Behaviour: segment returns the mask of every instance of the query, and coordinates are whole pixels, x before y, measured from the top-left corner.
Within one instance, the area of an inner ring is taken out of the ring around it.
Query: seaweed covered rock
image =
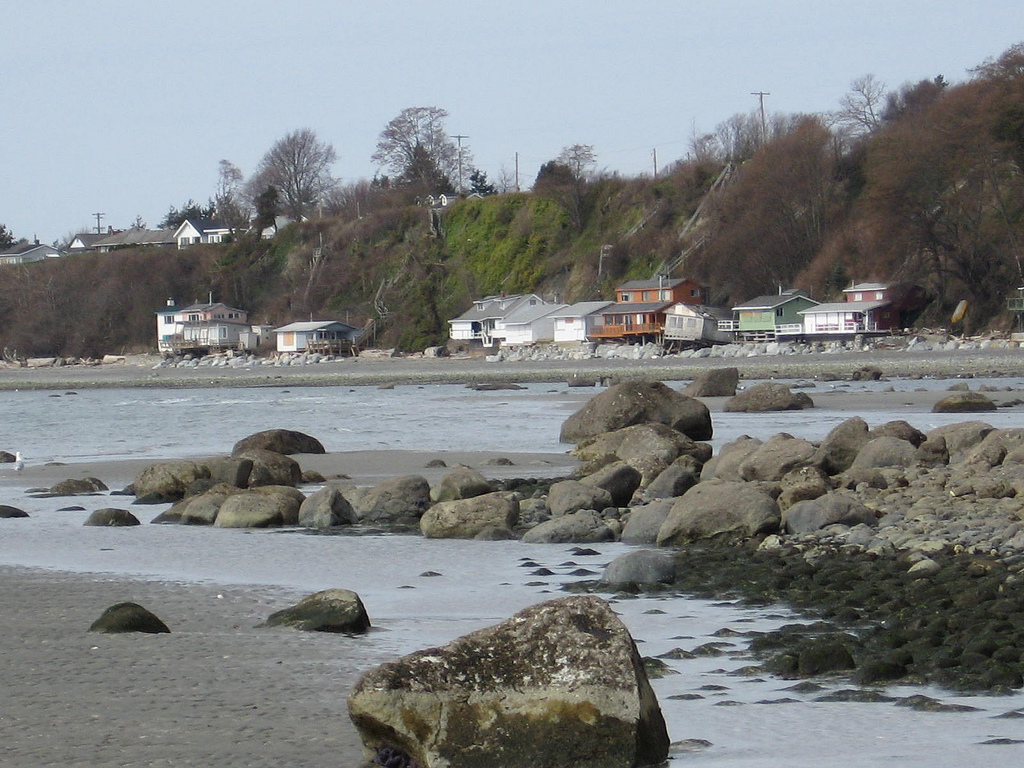
[[[147,466],[137,475],[133,484],[136,496],[140,498],[149,498],[167,501],[174,501],[183,498],[189,488],[196,480],[210,478],[209,468],[199,462],[183,460],[184,461],[158,462]]]
[[[728,412],[763,412],[793,410],[798,410],[813,407],[813,403],[811,399],[806,393],[800,392],[795,393],[787,386],[774,382],[761,382],[727,400],[723,409]]]
[[[345,589],[328,589],[308,596],[295,605],[272,614],[267,619],[266,626],[284,626],[306,631],[310,631],[355,634],[364,633],[370,629],[371,624],[363,603],[356,592]]]
[[[706,481],[695,486],[675,502],[671,511],[658,533],[657,545],[662,546],[679,546],[695,540],[721,537],[742,538],[777,531],[782,517],[775,499],[756,483]]]
[[[322,530],[334,527],[354,524],[356,520],[356,515],[352,506],[339,488],[332,485],[328,485],[312,494],[301,502],[298,514],[298,525]]]
[[[140,525],[140,521],[128,510],[116,508],[102,508],[91,513],[84,522],[83,525],[88,526],[136,526]]]
[[[990,398],[978,392],[964,391],[966,392],[955,392],[943,398],[934,404],[932,408],[932,413],[962,413],[996,411],[996,405]]]
[[[424,513],[420,520],[421,533],[427,538],[474,538],[484,531],[490,529],[501,529],[510,530],[519,522],[519,502],[515,494],[508,492],[494,492],[465,499],[458,499],[439,503],[433,506]]]
[[[135,632],[155,634],[171,632],[164,622],[151,612],[139,604],[132,602],[122,602],[109,607],[103,613],[90,627],[88,631],[103,633],[124,633]]]
[[[443,647],[423,650],[368,671],[358,682],[348,700],[350,714],[370,759],[385,750],[421,766],[456,766],[472,768],[626,768],[659,764],[667,758],[669,742],[664,720],[631,635],[605,601],[590,595],[549,601],[526,609],[501,624],[473,632]]]

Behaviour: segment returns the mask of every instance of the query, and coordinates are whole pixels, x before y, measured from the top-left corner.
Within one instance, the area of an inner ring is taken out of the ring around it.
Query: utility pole
[[[458,143],[458,192],[461,196],[463,192],[463,182],[462,159],[462,140],[469,138],[468,136],[459,134],[457,135],[452,135],[451,138],[455,138]]]
[[[515,190],[517,193],[520,192],[519,169],[519,154],[517,150],[515,153]]]
[[[761,143],[764,144],[766,139],[766,122],[764,106],[764,97],[772,94],[769,92],[757,91],[759,92],[752,92],[751,95],[759,96],[760,109],[761,131]]]
[[[653,177],[656,179],[658,176],[658,171],[657,152],[656,148],[652,149],[653,167]]]
[[[101,212],[97,212],[92,214],[96,219],[96,234],[102,234],[101,221],[102,217],[106,214]]]

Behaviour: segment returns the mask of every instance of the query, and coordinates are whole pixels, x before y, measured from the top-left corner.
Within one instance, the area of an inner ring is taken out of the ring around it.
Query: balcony
[[[589,334],[589,338],[597,339],[608,338],[622,338],[633,335],[654,334],[660,334],[664,331],[661,323],[644,323],[642,324],[606,324],[602,326],[594,328]]]

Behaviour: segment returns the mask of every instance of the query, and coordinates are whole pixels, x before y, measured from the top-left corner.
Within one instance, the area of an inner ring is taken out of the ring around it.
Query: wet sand
[[[3,589],[0,598],[0,689],[3,693],[0,721],[3,742],[0,765],[21,768],[51,766],[123,767],[128,766],[282,766],[315,768],[364,765],[358,737],[347,716],[346,697],[362,668],[360,640],[337,635],[257,627],[270,613],[294,603],[294,598],[267,588],[173,584],[102,576],[0,568]],[[86,631],[108,606],[123,601],[139,602],[161,618],[172,634],[99,634]]]

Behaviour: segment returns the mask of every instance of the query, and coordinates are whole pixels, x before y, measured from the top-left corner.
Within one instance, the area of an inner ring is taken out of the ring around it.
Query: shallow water
[[[427,540],[413,536],[362,536],[147,525],[134,528],[84,528],[81,523],[93,508],[121,505],[118,497],[101,496],[62,500],[24,498],[16,476],[5,472],[0,479],[0,503],[14,503],[30,512],[29,520],[0,520],[0,564],[131,575],[135,577],[292,591],[296,597],[329,587],[347,587],[361,594],[377,630],[356,641],[374,663],[448,640],[495,622],[528,605],[560,595],[561,584],[581,578],[593,579],[613,557],[630,549],[620,544],[599,545],[599,555],[574,555],[572,546]],[[165,458],[226,452],[237,439],[263,428],[286,427],[312,433],[331,451],[377,449],[565,451],[557,442],[558,425],[579,401],[595,393],[536,384],[521,391],[480,392],[448,385],[381,390],[362,388],[215,390],[89,390],[54,398],[43,392],[3,393],[0,408],[9,449],[20,448],[30,461],[133,457]],[[744,638],[715,636],[719,629],[764,630],[795,619],[783,609],[755,609],[673,595],[615,599],[614,605],[648,657],[717,640],[732,643],[721,656],[667,662],[678,673],[653,681],[673,739],[707,739],[713,746],[680,756],[679,761],[708,766],[959,766],[973,762],[1012,767],[1024,763],[1024,744],[985,744],[993,739],[1024,740],[1023,720],[994,718],[1024,706],[1024,696],[962,698],[937,690],[922,691],[950,703],[967,702],[980,710],[953,714],[918,712],[890,704],[822,703],[818,695],[787,691],[793,681],[734,673],[752,663],[742,653]],[[715,414],[716,444],[746,433],[764,438],[780,431],[817,439],[851,413],[821,409],[770,415]],[[871,425],[901,417],[923,429],[961,419],[880,410],[861,414]],[[945,387],[949,383],[895,382],[850,385],[856,392],[885,387]],[[985,419],[999,426],[1018,426],[1020,414],[996,411]],[[163,507],[136,507],[132,509],[146,524]],[[909,695],[922,689],[889,688],[890,695]],[[852,686],[828,681],[824,692]],[[539,566],[555,572],[551,577],[534,574]],[[57,512],[72,502],[85,510]],[[997,386],[1018,385],[1003,378]]]

